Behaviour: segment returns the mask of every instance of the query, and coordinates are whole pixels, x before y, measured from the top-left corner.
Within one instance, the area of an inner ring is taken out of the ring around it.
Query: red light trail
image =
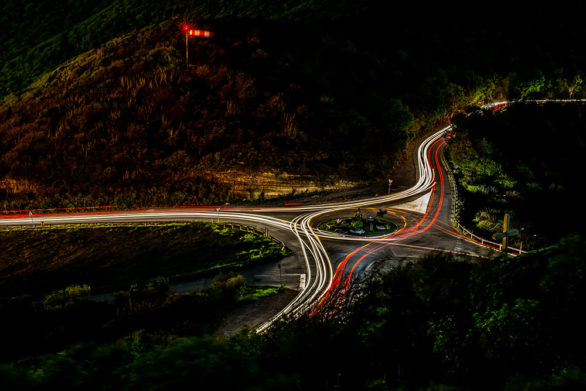
[[[433,143],[427,154],[427,159],[431,163],[432,159],[431,154],[434,149],[434,158],[439,178],[439,199],[434,207],[434,201],[436,197],[436,187],[432,188],[430,199],[425,214],[417,222],[414,226],[404,229],[399,230],[385,237],[396,239],[395,241],[386,243],[368,243],[356,249],[347,255],[344,259],[337,267],[331,283],[326,292],[322,298],[311,312],[310,318],[329,309],[334,312],[344,300],[350,287],[353,274],[357,266],[367,257],[389,246],[391,246],[411,237],[422,233],[428,230],[438,222],[438,217],[443,205],[445,185],[444,182],[444,175],[439,162],[439,153],[441,149],[445,144],[445,139],[441,138]],[[343,277],[349,262],[359,254],[361,255],[352,265],[351,269],[342,283]],[[428,220],[429,213],[433,213],[433,217],[426,224],[423,228],[419,228]],[[396,212],[404,213],[401,210]]]

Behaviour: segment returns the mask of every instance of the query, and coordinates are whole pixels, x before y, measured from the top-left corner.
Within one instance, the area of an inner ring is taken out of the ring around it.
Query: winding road
[[[282,241],[295,253],[296,267],[305,271],[305,281],[298,294],[286,307],[257,328],[257,332],[263,332],[275,322],[285,317],[331,315],[341,306],[356,279],[362,278],[373,265],[382,261],[390,267],[415,259],[431,251],[447,252],[471,257],[488,257],[494,249],[463,236],[451,225],[452,197],[449,176],[442,155],[452,128],[448,126],[432,134],[421,143],[416,152],[417,178],[415,185],[408,189],[387,195],[353,201],[285,207],[263,207],[251,208],[229,207],[206,207],[144,210],[140,211],[40,214],[0,215],[0,227],[8,228],[17,226],[45,224],[132,223],[197,220],[218,221],[247,224],[270,229],[273,236]],[[359,208],[365,214],[374,215],[378,209],[387,210],[387,216],[399,226],[398,230],[388,235],[372,238],[342,235],[321,231],[316,228],[321,222],[348,215]],[[483,107],[496,110],[506,106],[510,102],[497,102]]]

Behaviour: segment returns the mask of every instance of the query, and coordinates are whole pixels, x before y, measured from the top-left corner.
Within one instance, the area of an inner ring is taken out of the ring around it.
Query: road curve
[[[389,246],[402,247],[412,251],[446,251],[479,256],[474,247],[481,243],[472,243],[452,228],[445,216],[446,210],[444,202],[449,202],[449,197],[445,197],[447,176],[443,174],[442,164],[438,158],[446,144],[443,138],[453,127],[448,126],[435,132],[421,143],[417,151],[417,181],[411,188],[387,195],[353,201],[289,207],[225,208],[220,209],[211,207],[162,209],[144,211],[102,212],[61,214],[0,215],[0,228],[44,224],[74,224],[134,222],[138,223],[185,220],[198,220],[231,222],[258,225],[293,233],[301,249],[307,274],[305,286],[293,300],[277,314],[257,328],[257,332],[263,332],[277,321],[287,316],[295,317],[308,313],[314,313],[316,309],[328,301],[335,290],[347,292],[354,272],[361,267],[367,267],[369,263],[364,261],[383,251],[388,251]],[[404,200],[431,192],[432,199],[425,214],[414,218],[415,224],[401,233],[375,238],[352,237],[336,235],[313,229],[312,221],[341,210],[366,207],[374,205],[395,205]],[[366,243],[348,254],[341,262],[332,260],[323,242]],[[455,248],[438,248],[435,243],[442,240],[461,243]],[[514,102],[493,102],[482,107],[486,109],[500,109]],[[554,102],[585,102],[586,100],[560,100]],[[284,215],[296,214],[289,219],[273,216]],[[422,241],[423,233],[430,238]],[[541,100],[533,102],[542,103],[547,101]],[[347,263],[357,256],[356,261]],[[334,272],[334,263],[338,266]]]
[[[221,220],[227,222],[254,224],[290,231],[296,236],[303,254],[307,275],[305,286],[295,298],[275,316],[260,326],[257,331],[262,332],[275,322],[286,316],[297,316],[305,312],[322,299],[331,283],[333,275],[332,264],[321,238],[324,234],[316,233],[311,224],[312,219],[318,215],[342,208],[346,209],[393,202],[429,191],[434,182],[434,171],[426,157],[432,144],[443,136],[447,129],[442,129],[426,139],[418,148],[418,176],[416,184],[409,189],[389,195],[356,201],[294,207],[264,208],[232,208],[222,211],[213,208],[191,209],[167,209],[147,211],[101,212],[70,214],[36,214],[15,216],[7,215],[0,217],[0,227],[28,226],[32,225],[77,224],[134,222],[138,223],[181,220]],[[300,213],[289,221],[270,215],[277,212]]]

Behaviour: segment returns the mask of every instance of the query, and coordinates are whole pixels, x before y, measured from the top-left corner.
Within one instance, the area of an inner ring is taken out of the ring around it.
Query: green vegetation
[[[154,344],[166,343],[179,336],[201,335],[213,332],[223,318],[237,306],[282,292],[282,288],[250,287],[243,276],[235,272],[248,264],[277,259],[288,253],[281,245],[258,233],[230,226],[207,223],[170,223],[157,225],[139,226],[135,225],[61,226],[0,231],[1,274],[0,285],[0,342],[3,346],[0,363],[45,353],[50,354],[80,343],[96,343],[105,344],[132,339],[139,335]],[[178,294],[171,287],[171,283],[201,278],[205,276],[214,276],[210,288]]]
[[[213,173],[274,171],[305,175],[323,182],[335,178],[381,181],[402,161],[404,145],[414,137],[454,118],[456,113],[488,101],[523,98],[582,98],[586,52],[581,51],[584,4],[572,0],[563,11],[495,2],[467,16],[441,2],[434,8],[367,0],[225,1],[70,1],[58,7],[48,0],[29,2],[5,0],[0,7],[0,97],[0,210],[101,205],[127,206],[196,204],[242,200],[230,183],[213,177]],[[244,333],[228,340],[207,337],[223,314],[239,302],[271,292],[250,292],[238,275],[222,272],[208,291],[184,294],[170,292],[168,274],[193,272],[193,253],[175,253],[181,232],[199,229],[183,227],[167,235],[164,228],[143,228],[130,235],[132,252],[96,230],[91,234],[131,260],[129,270],[80,231],[69,232],[61,246],[54,231],[25,231],[1,242],[2,284],[0,389],[143,389],[310,389],[450,389],[557,390],[586,387],[584,317],[584,236],[573,236],[545,250],[515,258],[466,263],[433,256],[385,275],[340,323],[299,320],[258,336]],[[544,243],[551,243],[585,220],[581,209],[572,214],[573,222],[550,219],[545,207],[581,203],[567,173],[574,173],[560,157],[581,156],[584,143],[580,131],[561,134],[545,115],[529,111],[519,117],[541,136],[515,130],[524,126],[505,114],[490,116],[490,127],[476,117],[454,119],[461,130],[451,152],[469,195],[463,217],[493,232],[503,211],[514,204],[513,224],[522,223]],[[184,37],[179,27],[186,20],[217,32],[214,40],[191,40],[192,67],[184,66]],[[120,284],[112,303],[87,300],[102,284]],[[228,259],[238,262],[262,256],[253,246],[242,248],[240,239]],[[197,249],[211,256],[194,270],[211,270],[222,257],[206,246]],[[470,198],[489,192],[494,207],[479,211]],[[40,256],[24,264],[36,247],[59,257],[55,263]],[[562,123],[583,129],[579,108]],[[138,257],[153,242],[170,251]],[[108,261],[100,265],[85,248],[90,245]],[[72,262],[80,247],[88,257]],[[206,231],[195,235],[207,243],[211,233]],[[476,120],[485,137],[476,138]],[[149,239],[137,245],[136,233]],[[504,132],[493,140],[486,132]],[[507,159],[518,155],[522,164]]]
[[[91,226],[49,227],[4,231],[0,231],[0,253],[2,257],[0,264],[0,300],[23,294],[38,295],[70,285],[90,285],[94,291],[112,291],[133,281],[138,283],[160,276],[167,276],[176,281],[182,278],[194,278],[203,274],[223,270],[237,270],[245,264],[277,259],[286,254],[288,250],[281,251],[281,245],[258,233],[210,223],[175,223],[168,224],[141,226]],[[71,296],[66,291],[58,296]]]
[[[65,289],[52,292],[46,295],[43,300],[43,304],[45,308],[60,309],[65,307],[77,305],[82,302],[87,302],[90,298],[91,287],[86,284],[82,285],[74,285],[66,287]]]
[[[3,389],[46,389],[57,383],[61,389],[128,389],[183,389],[196,383],[203,388],[258,390],[336,389],[347,390],[377,389],[450,390],[488,389],[493,390],[555,390],[582,389],[586,384],[586,337],[583,332],[586,307],[586,256],[582,236],[573,236],[563,240],[556,246],[515,258],[503,258],[474,262],[455,261],[446,255],[429,256],[415,263],[395,269],[370,286],[365,296],[343,315],[344,323],[302,320],[281,325],[262,335],[241,333],[228,340],[195,335],[161,339],[146,330],[112,343],[86,342],[69,347],[59,354],[49,354],[26,359],[0,368]]]
[[[101,344],[128,344],[129,353],[136,354],[150,350],[152,346],[169,343],[182,336],[197,336],[211,333],[219,326],[220,322],[231,310],[244,303],[258,300],[281,292],[282,288],[248,287],[243,276],[233,272],[221,273],[215,276],[210,287],[203,290],[176,294],[170,287],[168,278],[160,277],[141,283],[132,283],[127,289],[116,292],[109,300],[93,300],[89,295],[91,288],[87,285],[81,286],[75,285],[47,294],[41,304],[33,300],[30,295],[23,295],[5,300],[0,307],[0,315],[4,321],[0,326],[2,348],[0,362],[18,360],[22,363],[34,365],[39,354],[51,355],[63,349],[78,350],[78,344],[90,345]],[[0,376],[0,385],[4,379]]]
[[[271,296],[281,292],[285,289],[281,286],[282,287],[267,287],[247,286],[242,294],[239,298],[240,301],[257,301],[263,298]]]
[[[581,166],[581,158],[586,152],[586,141],[583,130],[586,126],[586,106],[579,104],[551,104],[541,105],[524,103],[515,105],[502,112],[494,113],[488,110],[455,117],[456,136],[449,148],[449,156],[455,171],[463,204],[461,219],[464,226],[477,228],[479,234],[489,237],[492,232],[502,231],[502,220],[505,212],[511,214],[514,228],[525,228],[519,237],[512,240],[519,246],[522,240],[524,248],[540,247],[554,243],[566,234],[585,231],[583,222],[586,217],[581,195],[581,181],[576,175],[576,167]]]

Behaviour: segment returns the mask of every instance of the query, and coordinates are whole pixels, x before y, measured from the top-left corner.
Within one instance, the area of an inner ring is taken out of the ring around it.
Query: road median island
[[[364,215],[359,209],[352,217],[348,212],[347,216],[337,218],[329,220],[318,225],[318,229],[323,231],[335,233],[343,235],[353,235],[369,237],[374,237],[386,235],[396,231],[398,227],[396,224],[384,218],[386,211],[382,209],[377,212],[376,216],[370,215]]]

